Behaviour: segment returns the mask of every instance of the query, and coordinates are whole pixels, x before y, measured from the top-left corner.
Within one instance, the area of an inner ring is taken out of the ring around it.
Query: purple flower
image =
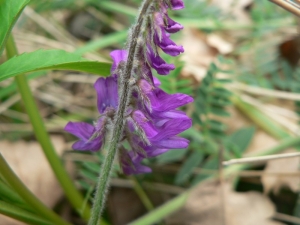
[[[103,139],[104,135],[101,129],[101,126],[102,128],[104,122],[102,118],[97,122],[101,124],[99,124],[99,128],[97,131],[96,127],[84,122],[69,122],[66,126],[64,130],[74,135],[80,139],[80,140],[75,142],[72,146],[73,149],[78,150],[99,151],[102,146]]]
[[[148,51],[148,59],[151,63],[152,68],[154,68],[157,72],[158,74],[162,75],[166,75],[170,73],[170,70],[174,70],[175,68],[176,67],[172,64],[167,64],[158,54],[157,55],[149,45],[147,49]]]
[[[121,162],[122,169],[125,174],[129,175],[133,174],[146,173],[150,173],[152,170],[148,167],[145,166],[141,164],[141,162],[143,159],[143,157],[139,156],[139,155],[132,151],[128,151],[124,150],[120,152],[123,152],[120,162]]]
[[[102,114],[108,109],[112,108],[116,109],[118,105],[118,91],[117,78],[113,76],[112,77],[104,78],[100,78],[95,82],[94,87],[97,93],[97,104],[99,113]]]
[[[170,33],[175,33],[183,29],[184,27],[180,24],[173,20],[167,15],[165,15],[165,16],[167,20],[167,25],[165,26],[165,30]]]
[[[152,111],[152,110],[156,111],[165,112],[176,109],[177,108],[189,103],[193,101],[193,98],[185,94],[178,93],[174,94],[168,94],[159,88],[158,87],[154,89],[146,80],[142,79],[141,79],[139,83],[139,86],[143,93],[147,96],[150,101],[151,104],[149,110]]]
[[[175,10],[179,10],[184,8],[184,4],[182,0],[171,0],[172,9]]]
[[[160,32],[156,32],[154,40],[155,44],[156,44],[167,54],[172,55],[170,56],[175,56],[179,55],[179,54],[184,52],[184,50],[182,46],[178,46],[170,39],[170,35],[166,33],[162,28]]]

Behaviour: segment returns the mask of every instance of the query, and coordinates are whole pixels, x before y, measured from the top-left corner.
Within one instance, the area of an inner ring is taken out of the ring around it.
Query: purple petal
[[[64,130],[70,133],[79,138],[84,140],[88,140],[92,135],[95,131],[95,128],[90,124],[83,122],[67,122],[69,123],[65,126]]]
[[[158,148],[155,146],[145,146],[144,149],[146,151],[147,155],[147,157],[155,157],[164,153],[168,151],[169,151],[169,149],[163,148]]]
[[[182,0],[171,0],[172,9],[175,10],[179,10],[184,8],[184,4]]]
[[[111,107],[116,109],[118,104],[118,86],[117,81],[115,77],[108,77],[106,78],[100,78],[95,82],[94,87],[97,93],[97,102],[98,110],[100,114],[104,113],[104,112],[107,107]]]
[[[154,68],[157,72],[158,74],[162,75],[166,75],[170,73],[170,70],[174,70],[175,68],[176,67],[172,64],[167,64],[157,53],[155,56],[155,54],[151,47],[148,47],[148,56],[149,60],[151,63],[152,68]]]
[[[159,87],[161,84],[160,80],[158,78],[154,77],[153,78],[153,79],[155,87]]]
[[[96,138],[92,140],[90,140],[96,130],[93,126],[87,123],[81,122],[69,122],[66,126],[64,130],[72,134],[81,139],[76,142],[71,147],[75,150],[81,150],[96,151],[100,150],[100,149],[102,145],[102,136]]]
[[[172,119],[168,121],[158,130],[160,130],[158,134],[154,137],[148,140],[152,141],[159,141],[161,140],[170,138],[182,132],[191,127],[192,123],[191,119],[184,120],[180,119]]]
[[[170,33],[175,33],[183,29],[184,27],[180,24],[173,20],[167,15],[166,14],[167,22],[167,26],[165,26],[165,30]]]
[[[137,110],[133,112],[132,116],[135,122],[143,129],[145,133],[148,138],[151,138],[157,135],[158,132],[152,124],[140,110]]]
[[[166,111],[173,110],[184,105],[193,101],[193,98],[185,94],[178,93],[174,94],[171,95],[166,93],[160,89],[157,88],[156,90],[148,94],[148,98],[150,99],[152,109],[156,111]]]
[[[170,56],[175,56],[179,55],[179,54],[184,52],[184,50],[182,46],[178,46],[170,39],[170,35],[166,33],[163,29],[159,28],[161,29],[161,35],[160,37],[156,31],[156,34],[154,40],[157,45],[167,54],[172,55]]]
[[[111,72],[114,72],[117,68],[118,66],[121,61],[126,61],[127,59],[128,54],[126,50],[115,50],[111,52],[110,55],[111,56],[113,60],[113,64],[111,70]]]
[[[152,171],[151,168],[145,166],[141,164],[141,162],[143,158],[140,156],[136,154],[135,154],[131,151],[132,152],[128,152],[127,155],[123,155],[121,161],[123,172],[128,175],[135,174],[145,173],[149,173]],[[126,161],[126,159],[130,159],[132,163]]]
[[[160,148],[177,149],[182,149],[187,148],[189,144],[189,140],[186,139],[181,137],[176,136],[168,139],[164,139],[153,143],[153,145],[154,145]]]
[[[99,151],[101,149],[102,143],[102,139],[99,137],[92,140],[80,140],[76,142],[72,145],[72,147],[74,150],[91,151]]]

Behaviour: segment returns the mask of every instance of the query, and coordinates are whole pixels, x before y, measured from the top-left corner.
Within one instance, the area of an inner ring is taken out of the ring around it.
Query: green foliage
[[[194,168],[198,167],[200,163],[201,163],[204,156],[203,152],[199,150],[193,151],[190,155],[184,162],[176,176],[175,181],[176,184],[181,184],[187,181],[187,180],[192,173],[194,169]]]
[[[26,223],[27,224],[38,225],[42,224],[45,225],[49,225],[53,224],[53,223],[46,220],[37,215],[34,214],[16,206],[16,205],[12,203],[8,203],[0,200],[0,213],[18,220]]]
[[[92,189],[93,190],[95,186],[99,176],[99,171],[101,171],[101,166],[104,160],[104,156],[102,152],[98,152],[94,154],[96,161],[97,162],[93,162],[83,161],[78,162],[79,171],[79,175],[80,175],[79,179],[77,180],[82,187],[84,189],[88,191]],[[115,164],[112,172],[112,176],[110,177],[117,177],[119,172],[120,172],[120,168],[118,164]],[[80,154],[84,154],[82,153],[77,153]]]
[[[244,152],[248,147],[252,140],[255,133],[255,127],[249,127],[245,128],[242,128],[229,135],[227,139],[227,145],[231,147],[230,148],[233,152],[234,150],[235,155],[240,158]]]
[[[110,75],[110,70],[111,64],[109,63],[98,62],[92,61],[88,61],[80,56],[75,54],[66,52],[62,50],[39,50],[34,52],[22,54],[11,59],[0,65],[0,81],[4,80],[11,77],[30,72],[42,70],[72,70],[90,73],[106,76]]]
[[[216,140],[222,139],[226,136],[225,133],[226,127],[223,123],[218,120],[219,117],[229,117],[230,115],[227,111],[226,107],[230,106],[232,104],[230,100],[231,92],[226,89],[222,86],[222,80],[217,78],[216,79],[216,74],[221,71],[216,65],[212,63],[209,68],[205,78],[203,80],[200,87],[196,92],[195,105],[195,111],[193,114],[193,118],[196,123],[200,125],[201,132],[206,138],[210,139],[216,138]]]
[[[0,33],[0,57],[2,53],[5,46],[6,42],[15,23],[16,22],[25,6],[29,3],[29,0],[5,0],[7,1],[2,1],[0,7],[0,28],[1,26]]]

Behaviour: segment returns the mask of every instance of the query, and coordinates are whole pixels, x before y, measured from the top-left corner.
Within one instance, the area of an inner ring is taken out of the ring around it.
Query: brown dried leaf
[[[185,54],[181,57],[186,63],[184,70],[183,69],[184,73],[189,75],[192,74],[197,80],[201,81],[204,76],[205,76],[207,69],[210,64],[215,58],[218,52],[216,48],[209,46],[206,40],[206,35],[200,31],[195,29],[188,28],[184,29],[184,33],[182,41],[182,44],[185,48]]]
[[[13,170],[24,183],[41,201],[49,207],[53,207],[62,196],[63,194],[62,190],[52,171],[48,162],[44,155],[38,142],[31,142],[19,141],[14,143],[6,141],[0,141],[0,149],[1,153],[4,157],[7,162]],[[58,154],[61,155],[65,147],[65,142],[62,137],[56,136],[52,136],[52,141]],[[0,216],[0,224],[10,224],[12,225],[23,224],[18,222],[12,221],[11,219],[7,220],[4,216]]]
[[[259,224],[278,225],[283,225],[282,223],[274,222],[270,219],[275,213],[275,208],[272,202],[265,196],[257,192],[238,193],[231,190],[231,188],[226,184],[223,191],[217,184],[210,184],[200,185],[192,191],[184,207],[179,211],[168,218],[167,223],[169,225],[173,225],[177,224],[184,225],[218,225],[224,224],[225,219],[227,225],[255,225]],[[222,204],[222,197],[224,202]]]

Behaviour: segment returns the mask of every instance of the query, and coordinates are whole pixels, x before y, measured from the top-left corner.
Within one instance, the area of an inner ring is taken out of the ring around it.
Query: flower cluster
[[[159,80],[152,75],[151,68],[155,69],[159,75],[167,75],[175,68],[173,64],[168,64],[159,56],[158,47],[164,52],[172,56],[176,56],[183,52],[183,47],[175,44],[170,38],[170,33],[174,33],[184,28],[183,26],[169,18],[167,10],[171,7],[174,10],[182,9],[184,5],[182,0],[159,0],[152,4],[147,14],[140,33],[136,41],[137,42],[132,71],[132,83],[130,87],[130,101],[126,108],[124,120],[124,126],[118,147],[119,159],[121,165],[124,173],[128,174],[145,173],[152,170],[140,163],[144,158],[155,157],[171,149],[186,148],[190,141],[176,135],[191,127],[191,119],[183,112],[176,109],[194,100],[188,95],[179,93],[173,94],[168,94],[159,88],[160,84]],[[97,93],[97,103],[100,116],[96,122],[92,125],[84,122],[69,122],[64,129],[80,139],[72,145],[74,150],[83,150],[96,151],[100,150],[109,131],[115,120],[116,113],[120,104],[119,99],[119,93],[121,93],[123,81],[122,74],[125,65],[130,62],[128,54],[129,50],[116,50],[110,53],[113,60],[113,65],[111,71],[112,75],[107,78],[99,78],[96,82],[94,86]],[[125,148],[123,144],[125,140],[130,149]]]

